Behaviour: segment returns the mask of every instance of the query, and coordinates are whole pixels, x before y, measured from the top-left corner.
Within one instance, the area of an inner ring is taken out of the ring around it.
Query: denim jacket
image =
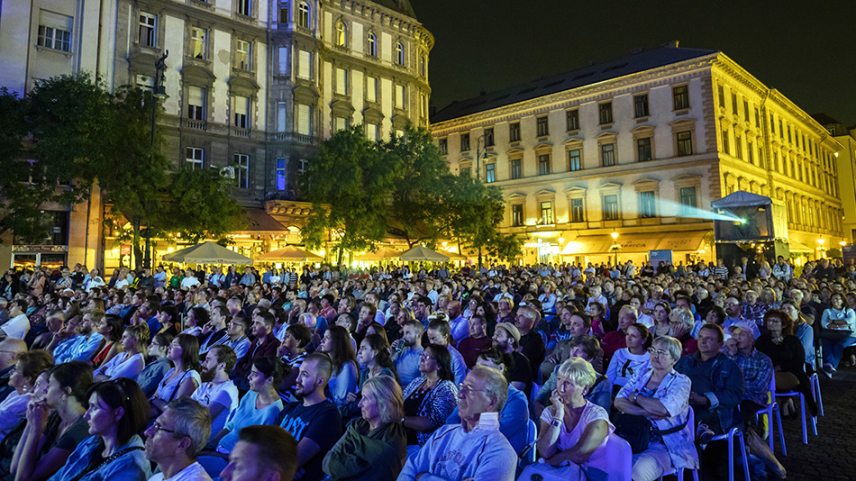
[[[150,463],[146,458],[142,439],[137,435],[132,436],[126,444],[117,448],[116,452],[128,451],[110,462],[99,466],[95,469],[82,475],[89,467],[94,456],[100,451],[104,449],[100,436],[94,435],[84,440],[71,454],[62,468],[48,480],[51,481],[67,481],[71,480],[84,481],[146,481],[151,475]]]
[[[691,388],[691,381],[688,377],[673,370],[662,380],[652,398],[660,401],[669,413],[669,417],[661,420],[651,420],[652,424],[660,431],[665,431],[685,424],[689,415],[689,396]],[[698,453],[694,443],[695,427],[687,425],[683,430],[662,436],[663,442],[669,453],[673,466],[679,469],[684,468],[697,469],[699,465]],[[617,398],[628,398],[635,392],[641,391],[648,384],[654,369],[650,369],[645,372],[635,372],[618,393]]]
[[[692,383],[692,391],[705,396],[710,402],[708,410],[717,416],[720,426],[709,426],[718,433],[724,433],[739,423],[737,408],[740,401],[744,399],[743,376],[738,365],[721,353],[713,358],[703,362],[699,353],[683,356],[675,366],[675,370],[689,377]],[[695,415],[697,420],[704,417],[698,408]]]

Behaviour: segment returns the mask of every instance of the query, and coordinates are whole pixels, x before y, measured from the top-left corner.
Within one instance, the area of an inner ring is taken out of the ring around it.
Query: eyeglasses
[[[460,394],[467,394],[473,392],[485,392],[488,390],[486,389],[476,389],[471,386],[461,383],[458,388]]]
[[[174,430],[167,429],[163,427],[156,421],[151,426],[153,430],[153,434],[155,434],[160,431],[161,431],[175,435],[178,437],[188,436],[187,435]]]
[[[661,357],[667,354],[671,354],[669,352],[661,349],[656,349],[652,347],[648,349],[648,353],[649,353],[651,357]]]
[[[433,360],[436,358],[426,353],[422,353],[420,356],[420,359]]]

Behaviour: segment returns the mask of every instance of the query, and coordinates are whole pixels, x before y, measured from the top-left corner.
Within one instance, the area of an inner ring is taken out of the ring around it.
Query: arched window
[[[368,54],[372,57],[377,57],[377,38],[375,32],[370,32],[368,35]]]
[[[297,22],[299,27],[309,28],[310,22],[310,9],[309,5],[305,2],[301,2],[298,6],[298,17]]]
[[[344,48],[347,44],[347,29],[345,23],[341,19],[336,22],[335,31],[336,29],[336,45]]]
[[[405,65],[405,50],[404,45],[401,41],[396,44],[396,63],[399,65]]]

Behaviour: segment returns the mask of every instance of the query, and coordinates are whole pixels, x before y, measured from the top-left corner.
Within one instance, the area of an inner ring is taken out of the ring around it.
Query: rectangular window
[[[486,183],[494,183],[496,180],[496,163],[489,163],[485,165],[485,179]]]
[[[280,6],[279,9],[279,19],[278,23],[283,25],[287,25],[289,21],[289,13],[288,8],[284,6]]]
[[[372,76],[367,76],[366,93],[366,100],[369,102],[377,102],[377,95],[378,83],[377,78]]]
[[[463,177],[470,177],[471,175],[471,168],[469,167],[461,167],[460,170],[460,176]]]
[[[718,103],[719,107],[724,108],[725,106],[725,98],[724,89],[722,85],[718,85],[717,87],[718,97]]]
[[[288,53],[289,51],[287,47],[279,47],[277,51],[278,52],[277,59],[277,75],[286,75],[288,68]]]
[[[747,147],[748,161],[753,164],[754,164],[755,161],[754,156],[754,144],[751,142],[747,142]]]
[[[639,193],[639,213],[641,218],[651,218],[656,216],[656,208],[655,191],[644,191]]]
[[[581,149],[577,148],[568,150],[568,170],[572,172],[582,170],[581,153]]]
[[[516,122],[509,125],[509,138],[510,142],[515,142],[520,141],[521,137],[520,122]]]
[[[520,226],[524,225],[524,206],[521,204],[515,204],[511,206],[512,226]]]
[[[312,77],[311,69],[312,55],[310,51],[300,50],[298,56],[298,68],[297,77],[303,79],[310,80]]]
[[[286,126],[287,106],[286,102],[277,102],[277,122],[276,126],[277,132],[286,132]]]
[[[566,111],[566,122],[568,131],[572,131],[579,130],[580,126],[579,117],[579,111],[576,109]]]
[[[550,201],[544,201],[540,203],[540,213],[539,224],[545,225],[554,224],[553,203]]]
[[[246,16],[252,16],[253,12],[252,11],[252,0],[237,0],[238,4],[238,14]]]
[[[693,153],[692,136],[691,131],[684,131],[676,133],[677,149],[677,156],[683,156],[692,155]],[[727,134],[725,132],[723,137],[727,138]]]
[[[465,133],[467,134],[461,134],[460,141],[460,151],[462,152],[466,152],[470,150],[470,137],[469,133]]]
[[[571,222],[578,223],[585,222],[585,215],[584,202],[582,198],[574,198],[570,200],[571,214]]]
[[[368,139],[374,141],[379,141],[381,138],[381,132],[379,124],[374,124],[370,123],[366,125],[366,134]]]
[[[235,66],[239,69],[248,72],[252,70],[251,61],[251,43],[248,41],[240,39],[236,41]]]
[[[536,119],[536,124],[537,136],[540,137],[549,135],[549,131],[548,118],[547,116],[543,116]]]
[[[538,157],[538,175],[550,175],[550,164],[551,158],[550,154],[539,154]]]
[[[336,67],[336,79],[335,92],[336,94],[345,96],[348,95],[348,70],[344,68]]]
[[[438,146],[438,147],[441,154],[444,155],[448,154],[448,140],[445,138],[439,139]]]
[[[207,30],[199,27],[192,27],[191,32],[191,53],[192,57],[203,60],[207,59]]]
[[[673,94],[674,110],[682,110],[690,108],[689,98],[688,85],[682,85],[673,87]]]
[[[605,103],[599,104],[599,125],[605,125],[613,123],[613,118],[612,105],[610,101]]]
[[[637,146],[637,161],[648,161],[652,160],[652,146],[651,137],[646,137],[642,138],[638,138],[636,142]]]
[[[613,166],[616,164],[615,151],[615,143],[605,143],[600,146],[601,150],[601,154],[602,166]]]
[[[618,194],[612,194],[608,195],[603,195],[603,220],[618,220],[620,216],[618,198]]]
[[[757,108],[754,109],[755,119],[755,126],[756,128],[760,128],[760,116],[759,109]]]
[[[233,96],[233,125],[238,128],[247,129],[250,127],[249,122],[249,98],[241,96]]]
[[[723,130],[722,133],[722,147],[723,145],[722,151],[723,153],[730,154],[730,150],[729,135],[727,130]]]
[[[743,103],[745,120],[748,122],[750,121],[750,113],[748,100],[744,99]]]
[[[312,135],[312,127],[311,125],[312,119],[310,106],[305,104],[297,104],[296,109],[296,129],[298,134],[305,135]]]
[[[205,106],[206,90],[202,88],[193,86],[189,86],[187,89],[188,98],[187,103],[188,108],[187,113],[187,118],[193,120],[198,120],[200,121],[205,120]]]
[[[249,177],[250,161],[249,155],[245,154],[235,154],[233,158],[235,164],[236,174],[236,184],[239,189],[249,189],[250,181]]]
[[[196,147],[186,147],[186,161],[192,169],[202,169],[204,166],[204,149]]]
[[[277,191],[286,191],[286,159],[276,159],[275,186]]]
[[[139,34],[138,41],[140,46],[151,48],[156,48],[157,32],[156,28],[157,17],[153,14],[141,11],[139,15]]]
[[[397,84],[395,86],[395,107],[399,109],[404,109],[406,101],[405,94],[405,89],[403,85]]]
[[[743,146],[742,137],[738,135],[735,135],[735,142],[736,156],[737,158],[742,160],[743,158]]]
[[[692,214],[693,209],[697,208],[696,187],[683,187],[679,190],[681,209],[681,216]]]
[[[343,117],[334,117],[333,121],[334,125],[334,132],[338,132],[344,130],[348,128],[348,119]]]
[[[510,162],[511,179],[518,179],[522,177],[522,159],[511,159]]]
[[[649,116],[649,110],[648,97],[647,93],[646,94],[634,96],[634,114],[636,118],[647,117]]]
[[[73,17],[59,14],[43,10],[41,10],[40,14],[37,44],[42,47],[67,52],[71,52],[71,34],[73,22]]]
[[[494,133],[494,129],[492,128],[486,128],[484,131],[484,144],[486,147],[490,147],[495,145]]]

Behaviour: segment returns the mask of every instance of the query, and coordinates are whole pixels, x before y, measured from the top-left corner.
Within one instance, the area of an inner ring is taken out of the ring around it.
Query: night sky
[[[432,89],[432,106],[441,108],[453,101],[477,96],[482,91],[491,91],[629,54],[633,49],[651,47],[679,39],[681,47],[721,50],[769,87],[777,89],[810,114],[823,112],[849,126],[856,123],[856,0],[839,0],[822,2],[746,0],[738,1],[690,0],[603,0],[588,2],[572,0],[411,0],[419,21],[434,34],[436,43],[430,55],[430,81]]]

